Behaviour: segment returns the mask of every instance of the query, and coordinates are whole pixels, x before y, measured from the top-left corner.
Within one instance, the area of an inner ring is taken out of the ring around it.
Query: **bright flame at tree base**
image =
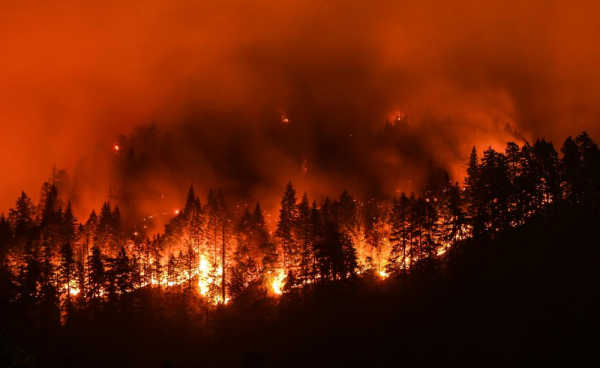
[[[273,279],[272,284],[271,282],[272,289],[274,293],[279,295],[283,294],[283,288],[285,276],[285,274],[283,270],[279,270],[275,277]]]

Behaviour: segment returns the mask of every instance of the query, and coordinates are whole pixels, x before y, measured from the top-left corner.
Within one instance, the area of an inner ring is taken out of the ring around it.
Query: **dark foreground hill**
[[[599,335],[598,301],[600,274],[600,220],[584,211],[564,210],[550,216],[540,215],[524,226],[507,230],[493,239],[469,240],[456,245],[443,261],[412,273],[383,280],[374,275],[365,275],[339,283],[318,286],[283,295],[279,301],[268,296],[259,289],[250,288],[232,304],[213,313],[205,324],[191,323],[158,311],[175,307],[162,292],[140,290],[140,299],[150,306],[130,315],[105,315],[92,319],[79,318],[63,328],[58,335],[29,339],[27,344],[3,341],[3,365],[30,364],[43,367],[386,367],[447,365],[456,366],[528,366],[545,362],[573,364],[594,356]]]

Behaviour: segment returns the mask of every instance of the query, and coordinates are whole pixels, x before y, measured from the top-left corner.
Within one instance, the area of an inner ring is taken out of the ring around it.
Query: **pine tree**
[[[50,225],[54,222],[54,214],[58,206],[58,192],[56,186],[47,182],[42,185],[40,193],[39,214],[42,229],[43,228]]]
[[[476,148],[474,146],[469,157],[467,171],[467,175],[465,179],[464,192],[465,201],[467,208],[468,220],[474,237],[478,237],[485,233],[485,226],[484,211],[483,207],[484,203],[483,194],[483,184],[481,178],[481,166],[478,157]]]
[[[338,223],[341,231],[347,234],[351,234],[358,226],[358,217],[357,215],[358,211],[355,199],[345,190],[344,190],[337,201],[332,204],[333,215]]]
[[[357,266],[356,259],[356,253],[348,236],[340,231],[338,224],[332,221],[324,221],[323,240],[317,245],[316,254],[316,259],[320,275],[323,280],[333,281],[346,278],[355,274]]]
[[[60,326],[60,306],[59,293],[56,286],[49,277],[54,277],[53,273],[48,274],[48,270],[42,273],[40,285],[39,302],[39,309],[38,313],[40,324],[40,328],[43,334],[50,334],[56,332]],[[48,269],[48,264],[43,267]]]
[[[508,197],[508,204],[509,222],[512,224],[519,223],[524,217],[524,203],[522,194],[528,184],[524,175],[524,165],[529,161],[525,159],[529,151],[527,142],[523,147],[523,149],[513,142],[508,142],[505,151],[508,179],[512,189]]]
[[[91,249],[91,254],[88,259],[87,266],[87,275],[88,275],[86,287],[86,296],[92,311],[96,311],[100,307],[104,293],[105,293],[107,278],[104,262],[104,258],[99,247],[95,246]]]
[[[116,247],[123,247],[124,243],[123,225],[120,211],[119,206],[115,206],[114,210],[113,210],[111,218],[110,231],[112,242],[113,249],[119,249]]]
[[[181,271],[183,271],[186,283],[186,292],[188,299],[191,294],[193,285],[196,278],[196,271],[198,267],[199,262],[199,258],[191,243],[187,243],[185,249],[181,252],[180,263],[180,267]]]
[[[586,206],[593,208],[597,208],[600,203],[600,150],[597,145],[585,131],[576,137],[575,141],[578,147],[581,166],[580,165],[581,170],[580,179],[581,181],[579,190],[582,192],[582,199]]]
[[[71,202],[69,201],[65,210],[63,217],[63,232],[62,230],[64,240],[69,243],[74,244],[76,240],[77,228],[77,219],[72,210]]]
[[[532,147],[526,142],[521,149],[522,165],[521,169],[520,180],[516,188],[510,191],[510,197],[515,198],[518,205],[518,209],[517,216],[511,216],[517,220],[512,223],[519,225],[523,223],[541,209],[542,203],[541,199],[542,195],[540,192],[543,180],[541,167],[535,158]]]
[[[150,278],[153,283],[160,287],[163,282],[163,275],[164,271],[161,260],[163,259],[161,253],[163,249],[160,236],[156,235],[152,240],[150,244],[152,261],[151,266],[151,271]]]
[[[65,295],[64,298],[64,310],[68,319],[73,314],[74,308],[72,297],[72,293],[77,281],[77,267],[74,256],[73,249],[70,243],[67,242],[62,244],[60,250],[60,259],[58,268],[58,272],[60,285],[60,289],[64,290]]]
[[[410,257],[410,252],[412,240],[411,233],[409,230],[410,224],[410,203],[409,199],[403,191],[399,197],[394,197],[392,203],[391,214],[389,218],[391,230],[390,238],[391,246],[391,250],[387,267],[387,272],[392,273],[402,272],[407,270]]]
[[[114,272],[116,281],[117,289],[121,295],[129,292],[133,290],[133,285],[132,281],[133,277],[130,262],[130,258],[127,252],[122,246],[114,261],[112,271]]]
[[[277,250],[275,245],[270,239],[264,216],[258,201],[252,214],[252,234],[259,248],[260,254],[261,273],[263,277],[270,272],[270,273],[275,272],[277,261]]]
[[[532,152],[541,170],[540,194],[541,196],[540,201],[546,205],[555,204],[561,201],[562,197],[562,190],[560,184],[559,162],[558,155],[552,143],[541,140],[537,140],[533,147]]]
[[[10,266],[8,258],[5,252],[4,253],[0,247],[0,323],[4,322],[3,316],[8,316],[9,310],[15,300],[16,292],[16,281]],[[1,233],[3,215],[0,219],[0,231]]]
[[[236,227],[236,245],[233,260],[232,265],[228,270],[231,274],[231,284],[230,288],[235,293],[239,294],[249,283],[257,277],[257,264],[260,258],[260,245],[256,240],[253,233],[253,220],[249,210],[246,208]]]
[[[194,189],[193,184],[191,184],[187,195],[185,204],[183,212],[183,214],[189,217],[190,217],[196,214],[201,210],[201,206],[199,198],[196,195]]]
[[[300,266],[298,274],[298,278],[300,279],[300,283],[304,283],[309,280],[313,279],[312,275],[313,253],[313,246],[312,241],[313,237],[312,233],[311,210],[307,195],[305,192],[298,207],[298,214],[297,225],[298,240],[300,244]]]
[[[438,249],[439,249],[440,245],[439,241],[440,237],[438,223],[439,219],[437,210],[434,205],[434,202],[432,198],[426,198],[422,200],[424,212],[423,219],[423,251],[428,265],[431,265],[436,258]]]
[[[97,236],[96,238],[99,246],[106,247],[110,247],[112,242],[112,232],[113,219],[112,217],[113,213],[109,202],[105,202],[102,207],[100,213],[98,217]]]
[[[169,286],[173,286],[179,284],[178,273],[179,268],[178,264],[177,259],[173,253],[172,253],[168,255],[167,266],[167,285]]]
[[[410,210],[411,208],[410,226],[411,236],[413,241],[411,245],[409,254],[411,262],[411,269],[413,264],[419,263],[426,257],[424,244],[425,232],[425,224],[426,212],[425,203],[423,199],[419,197],[415,197],[411,192],[410,203],[411,201]]]
[[[89,250],[96,245],[99,245],[98,233],[99,221],[95,211],[93,209],[91,213],[85,224],[85,235],[86,255],[88,255]]]
[[[35,213],[33,204],[31,200],[23,190],[21,196],[17,199],[15,207],[10,209],[9,212],[8,220],[11,225],[15,238],[19,242],[24,242],[31,236],[34,225],[34,217]]]
[[[366,241],[368,245],[362,255],[359,253],[359,260],[362,259],[364,263],[363,267],[367,271],[371,270],[378,272],[380,276],[384,276],[389,273],[392,269],[398,270],[398,255],[402,254],[396,250],[396,254],[392,257],[392,243],[391,239],[392,235],[391,226],[391,206],[383,205],[379,204],[374,201],[368,202],[369,210],[367,218],[372,219],[370,227],[367,231],[367,236]],[[389,263],[390,258],[393,258],[395,263]]]
[[[34,315],[38,294],[39,286],[41,279],[41,266],[38,260],[38,254],[37,249],[33,248],[31,243],[27,243],[24,251],[23,258],[19,263],[19,270],[16,284],[17,300],[17,309],[20,315],[20,319],[19,323],[25,325],[33,325]]]
[[[207,201],[207,205],[205,206],[207,219],[207,226],[206,239],[207,239],[209,259],[211,263],[217,263],[219,256],[219,250],[221,230],[222,226],[221,222],[222,218],[220,204],[217,195],[211,190],[209,190]]]
[[[449,245],[459,240],[466,238],[467,234],[467,215],[464,208],[463,199],[461,195],[461,189],[458,183],[452,184],[448,181],[443,190],[443,194],[441,200],[440,211],[441,221],[442,241]]]
[[[283,267],[286,269],[296,268],[297,264],[298,253],[296,237],[294,233],[294,228],[298,217],[297,200],[294,189],[290,180],[287,185],[281,201],[280,215],[277,225],[276,235],[280,242],[282,250],[283,262]]]
[[[0,258],[6,255],[13,242],[13,233],[9,222],[3,213],[0,214]]]
[[[580,204],[582,202],[581,189],[582,185],[581,174],[581,160],[578,146],[576,142],[575,142],[570,135],[565,141],[561,149],[563,156],[561,162],[561,173],[563,185],[563,188],[567,201],[572,205]]]
[[[40,327],[44,333],[51,333],[57,330],[60,325],[60,309],[59,290],[57,284],[57,276],[51,248],[52,244],[45,244],[42,250],[42,261],[40,265],[40,277],[39,282],[40,286],[39,295],[39,307]]]
[[[227,262],[228,262],[227,256],[228,250],[228,228],[227,207],[223,194],[220,189],[217,194],[218,202],[220,211],[221,233],[221,300],[224,304],[228,299],[226,294],[227,286],[227,276],[226,271],[228,266]]]
[[[318,208],[316,201],[313,201],[310,212],[311,234],[310,233],[311,242],[311,246],[312,262],[310,270],[310,274],[313,283],[315,282],[318,274],[317,255],[318,244],[322,241],[322,229],[323,231],[321,212]]]
[[[482,210],[479,214],[482,218],[486,231],[492,234],[505,229],[509,226],[508,205],[508,199],[510,191],[510,183],[508,179],[508,175],[505,155],[497,152],[490,147],[484,152],[481,167],[482,198],[483,202],[481,205]]]

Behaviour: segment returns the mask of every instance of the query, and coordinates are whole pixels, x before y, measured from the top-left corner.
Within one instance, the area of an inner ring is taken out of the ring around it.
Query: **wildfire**
[[[271,285],[274,293],[280,295],[283,293],[283,281],[285,278],[285,274],[283,270],[280,270],[275,277],[274,277]]]
[[[446,253],[450,246],[451,245],[447,244],[441,247],[437,250],[437,256],[440,256]]]
[[[198,284],[200,292],[203,296],[206,296],[209,290],[209,286],[213,279],[208,276],[209,272],[209,264],[205,257],[201,256],[200,258],[198,270],[199,277]]]
[[[73,281],[68,284],[66,284],[62,285],[61,291],[63,292],[67,292],[70,294],[68,295],[74,296],[78,295],[80,292],[80,290],[75,281]]]

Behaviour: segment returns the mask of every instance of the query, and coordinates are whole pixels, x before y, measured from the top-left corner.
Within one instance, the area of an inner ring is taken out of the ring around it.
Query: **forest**
[[[0,366],[13,367],[133,367],[242,366],[247,367],[388,366],[450,364],[496,366],[533,364],[544,359],[585,357],[590,334],[597,335],[598,268],[600,225],[600,148],[586,132],[567,138],[559,149],[546,140],[506,144],[504,151],[472,148],[464,180],[455,181],[442,172],[420,193],[396,193],[390,201],[360,200],[347,191],[318,203],[306,193],[297,193],[291,181],[283,188],[276,225],[269,226],[259,203],[247,206],[236,216],[228,206],[225,192],[215,190],[199,196],[192,184],[180,207],[159,235],[125,225],[117,201],[108,200],[85,218],[77,218],[70,202],[61,202],[56,172],[42,185],[38,204],[23,191],[7,214],[0,215]]]

